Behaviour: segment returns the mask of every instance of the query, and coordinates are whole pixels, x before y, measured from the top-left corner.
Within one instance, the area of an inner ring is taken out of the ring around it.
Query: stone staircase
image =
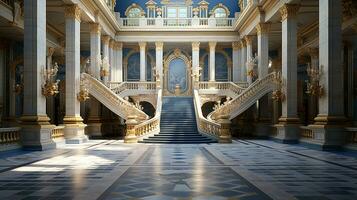
[[[163,97],[163,104],[161,116],[160,133],[143,140],[142,143],[165,143],[186,144],[209,143],[213,143],[217,141],[202,135],[198,132],[197,128],[195,115],[193,101],[192,97]]]

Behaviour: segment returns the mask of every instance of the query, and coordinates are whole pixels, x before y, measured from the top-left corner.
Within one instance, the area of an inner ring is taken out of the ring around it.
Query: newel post
[[[137,116],[128,116],[128,118],[126,122],[126,134],[124,139],[124,143],[137,143],[138,139],[137,139],[135,131],[135,127],[139,122],[137,120]]]
[[[219,116],[217,121],[221,126],[220,132],[219,135],[219,143],[232,143],[232,138],[230,129],[231,125],[231,121],[229,119],[229,115],[223,115]]]

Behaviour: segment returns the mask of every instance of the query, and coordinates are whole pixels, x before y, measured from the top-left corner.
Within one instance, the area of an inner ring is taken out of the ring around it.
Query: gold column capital
[[[246,46],[246,42],[243,38],[240,42],[241,44],[241,48],[247,47]]]
[[[259,23],[256,27],[257,35],[259,35],[269,33],[271,25],[270,23]]]
[[[217,42],[209,42],[209,48],[211,49],[215,49],[217,44]]]
[[[114,39],[110,39],[109,44],[109,48],[114,49],[116,41]]]
[[[141,49],[145,49],[147,45],[147,43],[145,42],[140,42],[138,43],[140,48]]]
[[[91,23],[90,26],[90,33],[94,33],[99,34],[101,33],[101,26],[99,24],[95,23]]]
[[[81,21],[81,10],[77,4],[73,4],[73,5],[66,6],[65,9],[65,17],[68,18],[73,18],[79,21]]]
[[[236,41],[232,43],[232,47],[234,51],[236,51],[240,49],[241,49],[242,46],[241,43],[242,42]]]
[[[244,39],[246,43],[247,46],[252,44],[253,36],[248,35],[244,37]]]
[[[156,47],[156,51],[162,51],[163,49],[164,43],[162,42],[155,42]]]
[[[293,17],[293,18],[297,16],[300,6],[299,4],[285,4],[280,8],[280,12],[282,20],[282,21],[286,20],[289,17]]]
[[[195,51],[199,51],[200,49],[200,42],[192,42],[192,50]]]
[[[102,38],[103,44],[108,45],[109,45],[110,37],[111,36],[106,35],[104,36],[102,36]]]
[[[116,42],[116,49],[118,50],[122,50],[123,48],[123,43],[121,42]]]

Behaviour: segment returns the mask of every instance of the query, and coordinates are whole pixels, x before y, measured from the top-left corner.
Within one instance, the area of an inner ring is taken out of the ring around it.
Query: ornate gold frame
[[[166,96],[192,96],[192,80],[191,76],[192,72],[192,63],[191,58],[188,53],[179,49],[174,49],[174,50],[170,52],[165,56],[164,61],[164,86],[163,95]],[[187,68],[186,69],[187,89],[185,92],[178,94],[173,93],[168,90],[168,78],[169,66],[172,60],[177,59],[177,58],[182,59],[185,63]]]

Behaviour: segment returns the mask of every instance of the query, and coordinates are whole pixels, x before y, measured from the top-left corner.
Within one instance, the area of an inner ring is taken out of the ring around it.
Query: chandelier
[[[42,73],[43,77],[42,90],[42,95],[46,97],[54,96],[55,95],[59,93],[58,86],[58,82],[59,84],[60,80],[54,80],[54,77],[56,77],[58,72],[58,64],[56,63],[50,68],[43,68]]]

